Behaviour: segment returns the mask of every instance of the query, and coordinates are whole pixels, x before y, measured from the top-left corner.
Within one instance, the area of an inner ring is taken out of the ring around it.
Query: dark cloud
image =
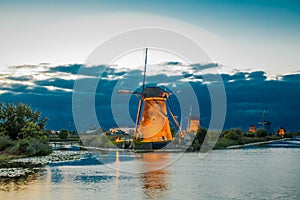
[[[285,127],[288,130],[299,130],[298,116],[300,112],[300,107],[298,102],[300,97],[300,74],[284,75],[278,80],[273,80],[267,79],[267,74],[261,70],[254,72],[237,72],[233,74],[221,74],[226,91],[227,101],[227,111],[226,115],[225,128],[240,127],[247,130],[250,124],[254,124],[258,126],[257,122],[261,120],[264,109],[266,119],[272,122],[274,130],[281,126]],[[23,102],[31,105],[44,113],[49,119],[47,128],[55,129],[68,128],[74,128],[72,112],[72,93],[63,90],[47,89],[46,87],[51,86],[64,89],[73,89],[74,84],[74,80],[67,80],[62,77],[55,77],[47,79],[35,81],[33,86],[19,84],[3,85],[0,90],[12,91],[9,93],[0,93],[1,101],[8,102]],[[126,83],[124,87],[119,89],[127,89],[126,85],[131,85],[138,89],[138,84],[142,82],[142,74],[140,70],[124,71],[115,72],[114,68],[106,68],[106,66],[100,66],[86,67],[82,65],[76,64],[75,65],[61,66],[49,68],[51,73],[62,72],[73,75],[81,71],[81,75],[86,75],[90,77],[77,80],[86,86],[79,89],[75,92],[80,92],[84,95],[95,93],[96,112],[101,125],[105,128],[116,126],[116,122],[112,118],[111,105],[112,95],[114,88],[119,81]],[[176,102],[176,91],[185,92],[188,85],[193,88],[199,101],[200,117],[202,120],[202,125],[208,127],[211,115],[211,104],[210,97],[207,85],[203,81],[211,82],[212,88],[219,80],[219,75],[213,74],[194,75],[193,73],[184,72],[181,76],[177,75],[168,76],[163,74],[153,75],[147,77],[148,83],[164,83],[171,91],[175,91],[171,101]],[[132,104],[128,105],[131,114],[131,118],[134,120],[137,108],[138,99],[132,95],[131,100]],[[31,81],[31,77],[24,76],[15,78],[12,76],[5,79],[17,81]],[[203,65],[196,64],[198,69],[217,67],[217,64]],[[181,116],[179,105],[174,103],[173,109],[175,114]],[[189,110],[189,102],[187,99],[187,105],[180,105],[184,110]],[[170,62],[165,64],[179,65],[182,63]],[[185,78],[192,81],[188,83],[180,81]],[[97,84],[96,91],[93,91],[91,86]],[[187,119],[183,117],[183,124],[186,124]],[[87,128],[92,124],[86,124]]]
[[[24,69],[25,68],[30,69],[34,69],[39,67],[39,65],[20,65],[16,66],[11,66],[8,68],[13,69]]]
[[[49,71],[54,72],[64,72],[72,74],[77,74],[79,69],[81,69],[79,68],[83,66],[80,64],[74,64],[72,65],[61,66],[51,67]]]
[[[5,85],[1,87],[1,90],[8,90],[12,92],[17,92],[15,93],[22,92],[28,90],[29,87],[25,85],[19,84],[13,84],[11,85],[6,85],[5,87]]]
[[[63,72],[71,74],[78,74],[90,76],[97,76],[102,74],[102,72],[106,71],[104,70],[109,68],[108,67],[104,65],[94,66],[87,66],[80,64],[71,64],[73,65],[68,65],[52,67],[49,70],[49,72]]]
[[[205,64],[194,63],[194,64],[189,65],[191,66],[197,71],[199,71],[212,68],[218,67],[219,65],[215,63],[211,63]]]
[[[39,86],[40,85],[35,86],[31,86],[19,84],[12,84],[12,85],[5,87],[6,86],[1,87],[1,90],[6,90],[11,92],[12,93],[21,95],[24,94],[34,94],[39,95],[48,96],[55,95],[53,96],[62,95],[65,93],[67,93],[66,92],[62,90],[50,90],[45,87]]]
[[[265,72],[261,71],[254,71],[256,72],[249,73],[249,74],[248,78],[253,79],[255,81],[262,81],[266,80],[266,77]]]
[[[72,89],[74,84],[74,80],[67,80],[59,78],[51,78],[51,79],[35,81],[34,83],[38,86],[52,86],[65,89]]]
[[[171,65],[178,66],[176,65],[182,66],[182,63],[180,62],[164,62],[159,65]]]
[[[33,76],[27,76],[13,77],[10,76],[5,79],[7,79],[17,81],[29,81],[33,79]]]
[[[291,75],[287,75],[283,76],[283,79],[281,80],[286,81],[291,81],[300,82],[299,75],[300,74],[289,74]]]

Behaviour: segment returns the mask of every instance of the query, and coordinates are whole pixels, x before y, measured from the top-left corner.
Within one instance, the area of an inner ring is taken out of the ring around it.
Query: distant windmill
[[[188,119],[188,133],[193,133],[195,136],[197,132],[201,125],[201,121],[199,117],[195,116],[192,115],[192,107],[191,105]]]
[[[258,124],[260,124],[263,129],[265,129],[268,133],[269,134],[274,134],[274,132],[271,126],[271,122],[266,120],[265,119],[265,111],[264,109],[262,116],[262,121],[258,122]]]
[[[172,136],[170,128],[167,110],[167,105],[166,101],[171,94],[165,90],[159,87],[145,87],[146,79],[146,74],[147,58],[148,48],[146,48],[145,60],[143,81],[142,92],[136,92],[124,90],[117,91],[122,94],[134,94],[140,97],[138,109],[136,118],[135,133],[135,139],[144,142],[155,143],[164,142],[168,142],[172,140]],[[171,113],[170,113],[175,123],[179,126],[175,116]]]

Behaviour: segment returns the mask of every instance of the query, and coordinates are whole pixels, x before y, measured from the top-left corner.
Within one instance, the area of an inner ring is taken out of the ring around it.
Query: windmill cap
[[[144,97],[163,97],[167,98],[169,95],[169,93],[159,87],[147,87],[143,90],[142,95]]]
[[[196,116],[191,116],[190,119],[193,120],[200,120],[200,118]]]

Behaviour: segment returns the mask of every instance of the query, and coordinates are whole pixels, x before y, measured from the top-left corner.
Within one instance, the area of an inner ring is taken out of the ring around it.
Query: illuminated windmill
[[[143,90],[141,96],[140,105],[138,111],[137,119],[136,124],[136,138],[139,138],[146,142],[171,141],[172,139],[167,112],[167,108],[166,101],[169,96],[169,93],[165,91],[158,87],[148,87]],[[141,122],[139,117],[142,112]],[[143,105],[143,110],[141,113],[142,103]]]
[[[197,132],[200,127],[200,120],[199,118],[195,116],[191,116],[189,119],[189,130],[188,128],[189,133],[193,133],[195,136]]]
[[[200,127],[201,123],[200,118],[196,116],[192,116],[192,107],[191,105],[190,110],[188,122],[188,133],[192,133],[192,134],[196,135],[198,130]]]
[[[277,132],[280,136],[284,137],[285,133],[286,135],[286,130],[282,127],[280,127]]]
[[[141,93],[136,92],[132,92],[125,90],[120,90],[119,93],[128,94],[135,94],[140,96],[139,104],[138,109],[136,120],[135,135],[135,139],[144,142],[156,143],[163,142],[167,142],[172,140],[172,136],[170,128],[167,110],[167,106],[166,101],[170,94],[166,91],[159,87],[145,87],[146,76],[147,54],[148,49],[146,48],[143,84]],[[176,125],[180,126],[179,125],[176,119],[171,112],[171,115],[176,124]]]
[[[250,133],[255,133],[255,126],[254,125],[250,125],[249,130]]]

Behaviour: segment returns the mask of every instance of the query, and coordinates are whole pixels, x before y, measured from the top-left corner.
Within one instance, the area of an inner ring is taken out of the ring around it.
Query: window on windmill
[[[152,117],[152,122],[155,122],[155,117]]]

